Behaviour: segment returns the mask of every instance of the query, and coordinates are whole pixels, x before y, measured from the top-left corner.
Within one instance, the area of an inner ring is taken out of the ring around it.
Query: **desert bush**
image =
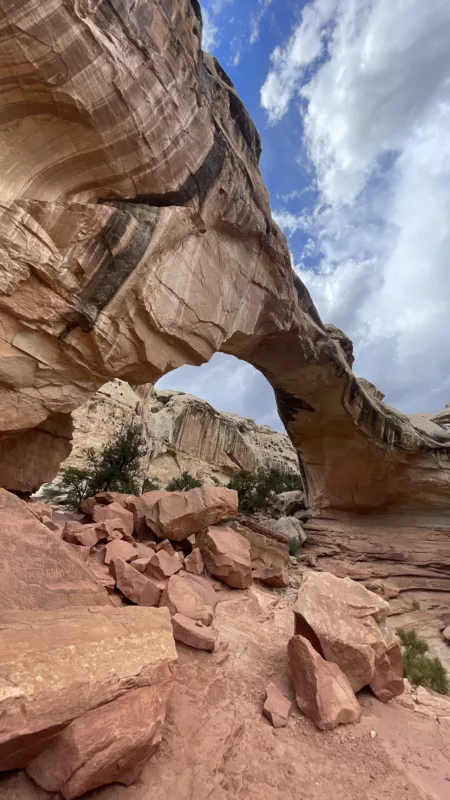
[[[275,495],[285,491],[299,490],[303,489],[300,474],[282,468],[267,465],[258,468],[255,472],[242,470],[233,475],[227,487],[237,490],[239,501],[240,510],[251,512],[266,509]]]
[[[428,644],[423,638],[419,636],[415,630],[406,630],[400,627],[397,632],[402,644],[404,676],[414,685],[421,685],[442,694],[447,694],[450,689],[450,685],[446,671],[442,663],[439,658],[427,655],[428,651]]]
[[[110,491],[139,494],[142,480],[141,461],[147,451],[141,428],[134,424],[127,426],[122,426],[111,441],[105,445],[97,452],[92,448],[88,448],[82,452],[87,465],[83,468],[69,467],[63,470],[59,477],[57,486],[48,487],[40,495],[49,499],[53,496],[62,495],[66,496],[65,504],[74,509],[78,508],[82,500],[99,492]]]
[[[415,598],[412,602],[412,609],[415,610],[420,610],[421,606],[420,607],[420,602],[416,599]]]
[[[194,488],[198,488],[203,485],[203,481],[197,479],[191,474],[187,471],[183,471],[180,476],[176,478],[172,478],[170,482],[167,484],[166,489],[168,491],[187,491]]]

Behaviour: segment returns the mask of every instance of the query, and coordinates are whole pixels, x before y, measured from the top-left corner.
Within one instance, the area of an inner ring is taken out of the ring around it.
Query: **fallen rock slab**
[[[266,690],[266,697],[263,708],[263,713],[270,721],[274,728],[278,728],[285,727],[287,724],[292,704],[282,693],[274,683],[269,683]]]
[[[185,568],[187,572],[196,575],[201,576],[204,571],[204,563],[202,555],[200,550],[197,546],[189,555],[185,557]]]
[[[114,557],[110,562],[109,569],[117,588],[127,599],[136,604],[142,606],[158,606],[161,594],[161,590],[154,582],[121,558]]]
[[[172,618],[173,633],[175,640],[193,648],[209,651],[213,651],[215,646],[216,638],[215,632],[209,627],[205,626],[202,622],[194,620],[177,612]]]
[[[184,492],[169,492],[158,499],[146,513],[145,517],[147,524],[159,537],[177,541],[183,541],[193,534],[228,517],[234,516],[238,510],[238,503],[237,492],[224,487],[203,486]]]
[[[374,674],[370,683],[370,688],[381,702],[387,702],[397,696],[401,695],[404,691],[403,664],[402,652],[400,642],[398,638],[393,632],[387,632],[385,636],[387,647],[385,651],[376,660]],[[389,633],[391,634],[391,642],[389,645]]]
[[[304,576],[293,610],[295,619],[295,633],[306,637],[327,661],[336,663],[347,677],[354,691],[359,691],[363,686],[370,685],[378,668],[375,684],[378,696],[386,698],[401,693],[403,684],[401,662],[394,646],[398,640],[387,627],[385,620],[389,610],[389,603],[350,578],[338,578],[329,573],[308,571]],[[389,667],[382,659],[389,649]],[[393,675],[394,670],[398,671],[397,679]]]
[[[163,592],[160,603],[161,606],[167,606],[172,616],[180,614],[195,621],[199,621],[206,625],[211,625],[217,600],[216,594],[208,582],[200,577],[184,573],[180,573],[169,578],[168,583]]]
[[[120,558],[125,561],[129,561],[138,556],[138,552],[134,546],[128,542],[116,539],[110,542],[106,545],[104,563],[108,566],[113,558]]]
[[[250,546],[250,554],[253,579],[274,588],[286,588],[289,584],[289,551],[288,544],[268,537],[237,522],[233,522],[231,527],[247,540]]]
[[[299,490],[295,490],[291,491],[288,491],[277,494],[273,503],[274,507],[284,517],[289,517],[294,515],[294,513],[301,511],[305,508],[305,495],[303,491]]]
[[[79,606],[110,605],[110,601],[104,589],[95,578],[89,568],[75,555],[61,538],[48,530],[28,509],[28,505],[14,495],[0,489],[0,610],[25,609],[53,609]]]
[[[360,707],[350,684],[346,677],[336,664],[325,660],[314,648],[308,640],[301,636],[296,635],[288,642],[288,656],[290,671],[296,694],[298,708],[322,730],[329,730],[340,724],[355,723],[359,721],[361,713]]]
[[[172,690],[172,680],[168,679],[151,686],[134,689],[121,697],[84,714],[69,725],[51,741],[50,745],[27,766],[27,772],[39,786],[50,792],[59,792],[65,800],[72,800],[98,787],[114,783],[129,785],[137,782],[145,764],[159,746],[166,713],[167,703]]]
[[[182,569],[182,564],[175,556],[171,556],[163,550],[161,550],[152,556],[148,564],[145,574],[160,580],[165,580]]]
[[[210,527],[199,535],[199,545],[206,567],[210,573],[221,580],[230,587],[240,589],[247,589],[252,583],[252,567],[250,555],[250,544],[245,538],[231,528],[225,527]]]
[[[137,570],[142,573],[145,573],[148,565],[150,561],[150,557],[138,557],[137,559],[133,559],[132,563],[131,561],[131,566],[136,570]]]
[[[0,771],[23,767],[45,750],[53,736],[70,723],[93,709],[115,700],[133,689],[156,685],[171,679],[170,665],[176,661],[176,653],[168,610],[130,606],[125,608],[100,607],[44,611],[0,612],[0,672],[2,680],[0,699]],[[103,743],[100,737],[96,743],[100,752]],[[139,729],[141,719],[135,719]]]
[[[134,522],[132,513],[124,508],[118,502],[114,502],[107,505],[95,505],[92,512],[92,517],[95,522],[102,522],[108,520],[119,519],[121,522],[125,534],[123,538],[132,537],[133,531],[133,526]]]

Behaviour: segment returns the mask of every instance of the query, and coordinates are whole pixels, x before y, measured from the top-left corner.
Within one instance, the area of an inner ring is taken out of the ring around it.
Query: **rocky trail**
[[[159,750],[144,769],[140,781],[134,786],[111,786],[88,793],[85,800],[165,800],[169,797],[179,800],[230,800],[238,796],[256,800],[296,800],[300,796],[313,800],[332,797],[338,800],[377,800],[395,797],[399,800],[447,800],[450,789],[450,699],[448,703],[448,718],[438,721],[432,716],[402,707],[397,701],[383,705],[366,690],[358,694],[363,716],[359,725],[341,726],[331,731],[320,731],[296,709],[287,667],[286,644],[293,631],[292,601],[270,590],[252,587],[244,592],[221,586],[214,624],[218,632],[218,647],[213,655],[178,645],[177,677],[169,704],[163,738]],[[294,702],[286,728],[274,729],[262,714],[265,687],[272,680]],[[0,779],[0,797],[4,800],[49,800],[49,794],[38,788],[22,771]]]

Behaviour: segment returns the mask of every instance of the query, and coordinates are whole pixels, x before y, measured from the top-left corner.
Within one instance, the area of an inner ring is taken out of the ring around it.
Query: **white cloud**
[[[356,370],[378,384],[386,392],[388,401],[407,411],[437,410],[450,400],[450,271],[449,266],[450,232],[450,3],[446,0],[340,0],[325,2],[314,0],[306,8],[288,43],[272,52],[272,66],[261,91],[261,101],[271,123],[282,118],[295,98],[300,98],[307,150],[316,173],[319,201],[306,232],[314,239],[321,259],[317,271],[306,271],[301,262],[297,268],[309,287],[323,318],[342,327],[353,339],[356,346]],[[283,226],[288,233],[298,229],[295,216],[285,210]]]
[[[202,46],[203,49],[208,52],[212,52],[217,45],[218,41],[218,35],[219,31],[218,27],[214,22],[213,17],[207,9],[203,7],[202,10],[203,25]]]
[[[262,21],[266,13],[272,2],[272,0],[259,0],[259,9],[255,12],[251,14],[250,21],[250,44],[252,45],[256,43],[259,39],[260,35],[260,29]]]

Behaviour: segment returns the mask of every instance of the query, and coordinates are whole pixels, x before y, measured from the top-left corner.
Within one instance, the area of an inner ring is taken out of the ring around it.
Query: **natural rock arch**
[[[0,483],[7,488],[28,491],[53,475],[70,446],[70,412],[113,376],[135,383],[151,382],[184,363],[202,364],[217,350],[236,355],[260,369],[275,389],[280,415],[299,454],[312,508],[318,513],[329,507],[357,511],[409,508],[447,510],[450,460],[447,440],[418,432],[406,418],[384,405],[355,379],[340,340],[325,329],[304,286],[292,271],[286,240],[271,218],[268,197],[258,167],[261,141],[230,80],[213,57],[201,52],[201,16],[196,0],[142,0],[130,5],[118,0],[93,4],[41,3],[37,15],[35,3],[0,0],[0,67],[5,88],[1,98],[0,339]]]

